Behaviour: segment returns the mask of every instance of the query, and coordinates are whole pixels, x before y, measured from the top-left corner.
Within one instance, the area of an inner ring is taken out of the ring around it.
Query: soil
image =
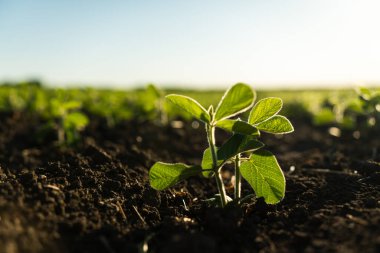
[[[354,139],[350,133],[338,138],[329,134],[326,128],[316,128],[304,121],[294,121],[296,131],[292,134],[277,137],[263,134],[262,139],[277,157],[287,179],[286,197],[279,205],[267,205],[260,199],[252,199],[240,208],[234,207],[223,209],[209,207],[204,200],[216,194],[215,182],[209,179],[194,177],[168,190],[158,192],[149,187],[148,170],[157,161],[195,163],[199,164],[203,150],[206,146],[204,128],[195,124],[186,124],[182,127],[180,122],[163,127],[150,122],[127,121],[110,127],[104,119],[93,116],[90,124],[83,133],[81,142],[75,147],[61,147],[56,144],[55,132],[41,134],[45,121],[34,115],[19,113],[2,113],[0,117],[0,252],[8,253],[67,252],[111,253],[128,252],[312,252],[380,252],[380,185],[379,144],[378,136],[374,135],[372,139]],[[228,189],[231,173],[227,167],[223,174]],[[247,184],[243,184],[243,193],[249,195],[252,191]],[[225,133],[217,132],[218,140],[227,137]]]

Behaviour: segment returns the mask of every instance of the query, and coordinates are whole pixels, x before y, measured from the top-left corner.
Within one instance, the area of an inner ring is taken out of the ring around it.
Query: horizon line
[[[245,83],[251,86],[255,86],[259,89],[265,89],[269,90],[276,89],[290,90],[299,89],[323,89],[346,88],[352,88],[364,86],[365,87],[380,87],[380,81],[308,81],[302,82],[298,81],[290,82],[292,81],[278,82],[252,82],[239,80],[233,83],[219,83],[215,82],[209,83],[180,82],[144,81],[126,82],[124,83],[112,81],[86,82],[88,81],[56,81],[32,77],[30,78],[21,78],[17,79],[4,78],[0,79],[0,84],[11,83],[11,84],[32,81],[38,81],[44,86],[54,88],[54,87],[61,88],[84,88],[89,87],[98,88],[131,89],[142,88],[149,84],[153,84],[164,89],[181,89],[204,90],[212,90],[223,89],[237,83]]]

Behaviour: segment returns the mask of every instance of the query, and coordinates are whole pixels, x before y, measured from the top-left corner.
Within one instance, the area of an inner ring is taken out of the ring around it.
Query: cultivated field
[[[43,87],[37,82],[0,85],[0,252],[9,253],[36,252],[210,252],[380,252],[380,94],[376,89],[340,90],[317,90],[257,91],[256,101],[266,97],[280,97],[284,104],[281,114],[287,117],[294,126],[294,132],[284,135],[261,133],[260,140],[276,157],[286,179],[285,197],[276,205],[267,204],[263,198],[251,197],[239,205],[231,204],[221,208],[206,200],[214,197],[218,190],[214,181],[201,176],[190,177],[161,192],[152,188],[149,181],[149,169],[158,161],[201,165],[204,150],[208,147],[204,124],[165,99],[166,94],[175,93],[193,97],[207,109],[211,103],[215,107],[225,91],[160,90],[151,84],[143,89],[130,91],[87,88],[77,89],[55,89]],[[227,195],[232,197],[234,193],[233,167],[227,164],[221,172]],[[215,133],[217,148],[233,134],[218,128]],[[243,178],[241,191],[244,196],[255,192]],[[239,116],[245,121],[248,117],[248,111]]]

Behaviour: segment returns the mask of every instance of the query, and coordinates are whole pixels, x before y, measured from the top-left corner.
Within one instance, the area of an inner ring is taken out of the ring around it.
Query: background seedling
[[[358,94],[357,98],[353,101],[351,106],[347,110],[347,114],[351,113],[351,117],[354,117],[358,125],[357,128],[360,128],[362,130],[376,129],[380,129],[380,91],[372,91],[366,88],[362,87],[357,89],[357,94]]]
[[[48,112],[50,121],[47,123],[57,130],[58,141],[60,144],[64,144],[71,145],[78,141],[80,137],[78,132],[83,129],[89,122],[87,116],[80,111],[81,103],[77,101],[62,101],[56,98],[50,101],[49,108]]]
[[[241,192],[241,178],[245,179],[255,191],[257,197],[263,197],[267,203],[274,204],[278,202],[285,196],[285,179],[280,167],[274,155],[268,151],[260,149],[265,145],[258,140],[261,131],[278,134],[285,134],[293,131],[293,127],[287,118],[278,114],[282,107],[282,100],[278,98],[268,98],[260,100],[253,108],[249,115],[248,121],[243,121],[239,119],[231,119],[253,107],[256,96],[255,92],[246,84],[238,83],[227,90],[215,109],[212,105],[206,110],[200,103],[190,97],[174,94],[166,96],[167,100],[190,114],[195,118],[204,123],[207,136],[208,147],[204,152],[201,165],[188,165],[180,163],[173,164],[160,162],[156,162],[152,167],[149,174],[151,186],[159,191],[165,189],[189,177],[201,174],[205,177],[214,177],[216,181],[220,206],[224,208],[231,199],[226,193],[221,173],[223,166],[228,163],[235,163],[235,183],[234,198],[237,203],[242,199]],[[220,148],[215,145],[215,127],[220,128],[233,134]]]
[[[148,84],[144,90],[139,91],[136,106],[136,111],[138,111],[141,113],[138,113],[142,118],[151,120],[160,125],[167,125],[168,119],[167,110],[165,102],[164,92],[157,87],[153,84]]]

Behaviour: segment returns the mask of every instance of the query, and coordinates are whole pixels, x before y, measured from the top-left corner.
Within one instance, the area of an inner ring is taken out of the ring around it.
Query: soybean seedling
[[[358,105],[354,110],[352,107],[348,108],[355,112],[353,116],[356,118],[357,127],[360,127],[359,123],[361,121],[365,123],[362,127],[362,130],[379,129],[380,115],[380,91],[373,91],[363,87],[357,89],[358,96],[353,103]],[[365,120],[360,120],[360,118],[364,119]]]
[[[215,178],[218,191],[217,196],[221,207],[224,207],[233,199],[227,196],[221,173],[223,166],[228,163],[235,164],[234,202],[238,203],[244,199],[241,195],[241,178],[245,178],[255,192],[257,197],[263,197],[267,204],[275,204],[282,200],[285,194],[285,177],[274,155],[268,151],[260,149],[265,145],[258,140],[261,131],[272,133],[281,134],[292,132],[293,128],[288,119],[278,114],[282,107],[282,100],[278,98],[268,98],[260,100],[254,105],[256,94],[247,84],[238,83],[226,91],[215,110],[211,104],[207,110],[195,100],[189,97],[175,94],[167,95],[166,99],[189,113],[194,117],[204,123],[207,136],[208,147],[204,152],[201,165],[188,165],[181,163],[169,163],[157,162],[151,167],[149,175],[151,185],[154,189],[163,190],[189,177],[199,175],[209,178]],[[221,128],[233,134],[220,148],[215,145],[215,127]],[[239,119],[231,119],[252,108],[247,122]]]
[[[167,109],[164,102],[164,98],[163,91],[153,84],[149,84],[141,95],[138,100],[141,104],[141,106],[146,117],[149,118],[153,119],[157,123],[162,126],[167,125],[168,119],[167,113]]]
[[[79,111],[81,107],[81,103],[76,101],[65,101],[63,102],[58,99],[52,99],[50,103],[49,110],[49,116],[53,123],[53,127],[57,129],[58,141],[60,144],[64,144],[71,145],[76,143],[80,137],[78,132],[82,130],[88,125],[89,121],[86,115]]]

